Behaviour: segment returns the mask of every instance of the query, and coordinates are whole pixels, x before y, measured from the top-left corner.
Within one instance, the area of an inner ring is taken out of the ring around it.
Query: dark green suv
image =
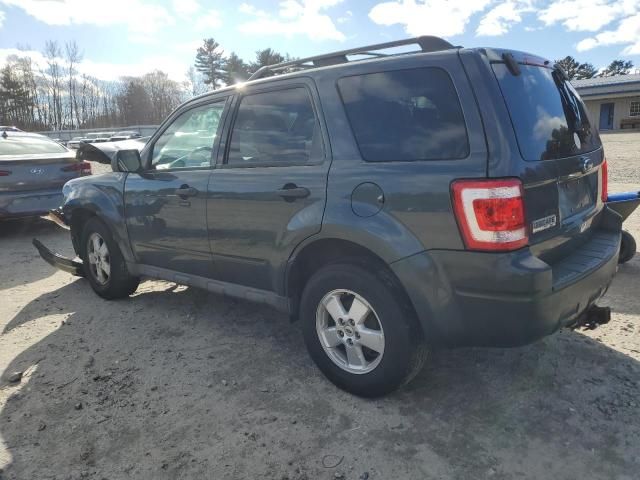
[[[265,67],[254,74],[251,80],[194,98],[175,110],[141,150],[118,150],[116,144],[98,146],[112,162],[114,172],[68,182],[58,220],[70,227],[73,244],[81,262],[64,259],[37,243],[45,260],[84,277],[103,298],[126,297],[135,291],[141,277],[156,277],[270,305],[300,321],[310,354],[329,380],[358,395],[377,396],[399,387],[419,371],[430,348],[438,346],[513,346],[527,343],[588,318],[616,272],[621,226],[620,218],[606,207],[606,162],[599,136],[581,101],[562,70],[547,60],[517,51],[455,47],[435,36],[376,45]]]

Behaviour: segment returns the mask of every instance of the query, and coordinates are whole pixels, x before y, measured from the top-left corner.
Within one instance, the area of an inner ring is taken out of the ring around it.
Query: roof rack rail
[[[408,45],[418,45],[421,52],[431,52],[451,49],[455,47],[444,39],[433,36],[422,36],[413,38],[371,45],[304,58],[261,67],[250,76],[249,80],[254,80],[265,77],[269,74],[273,75],[291,70],[321,67],[345,63],[349,63],[348,55],[361,55],[373,57],[382,57],[400,54],[389,54],[381,53],[378,51]],[[408,53],[417,53],[415,52],[405,52]]]

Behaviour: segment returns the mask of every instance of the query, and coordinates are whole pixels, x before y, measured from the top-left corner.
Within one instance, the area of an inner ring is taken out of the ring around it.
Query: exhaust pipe
[[[593,330],[602,325],[609,323],[611,316],[611,311],[610,307],[601,307],[594,304],[587,309],[577,320],[575,324],[571,327],[572,329],[583,328]]]

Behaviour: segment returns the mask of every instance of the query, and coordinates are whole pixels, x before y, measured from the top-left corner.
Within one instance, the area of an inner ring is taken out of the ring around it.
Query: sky
[[[124,75],[140,75],[156,69],[164,70],[175,80],[183,80],[188,68],[193,64],[196,50],[204,38],[214,37],[228,53],[234,51],[247,61],[254,58],[256,50],[270,47],[280,52],[302,57],[387,41],[422,35],[441,36],[456,45],[513,48],[556,59],[569,55],[600,68],[615,58],[630,60],[640,69],[640,0],[281,0],[108,0],[0,0],[0,63],[19,47],[38,60],[47,40],[56,40],[60,45],[75,39],[84,55],[80,71],[109,81]]]

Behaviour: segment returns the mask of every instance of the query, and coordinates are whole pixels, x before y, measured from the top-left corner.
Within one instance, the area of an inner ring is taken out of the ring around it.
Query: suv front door
[[[207,190],[212,164],[225,109],[226,98],[215,102],[193,106],[177,114],[164,130],[142,154],[147,164],[144,172],[139,174],[129,174],[125,184],[125,213],[130,241],[138,263],[206,277],[211,275],[211,256],[206,225],[206,202]]]
[[[215,275],[220,280],[264,290],[277,291],[278,270],[287,260],[298,243],[320,230],[326,197],[326,181],[329,165],[328,142],[314,85],[310,80],[297,79],[293,81],[276,82],[269,87],[257,86],[247,88],[236,98],[232,109],[235,113],[224,147],[220,146],[219,163],[210,180],[207,213]]]

